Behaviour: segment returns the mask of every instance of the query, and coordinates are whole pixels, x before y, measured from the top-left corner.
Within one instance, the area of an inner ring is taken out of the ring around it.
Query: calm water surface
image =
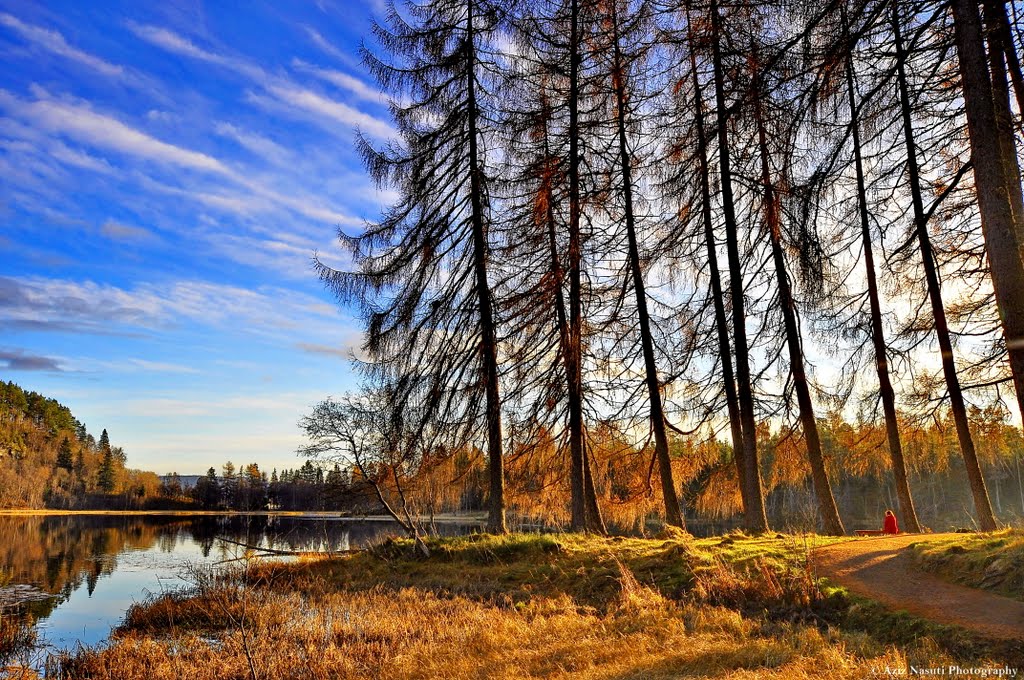
[[[209,565],[238,557],[243,549],[222,539],[282,550],[327,551],[354,549],[398,532],[390,522],[330,519],[296,516],[218,516],[100,515],[52,516],[0,516],[0,616],[33,615],[41,644],[54,650],[99,643],[120,623],[127,609],[147,596],[187,584],[188,567]],[[446,523],[437,527],[444,534],[471,533],[477,526]]]

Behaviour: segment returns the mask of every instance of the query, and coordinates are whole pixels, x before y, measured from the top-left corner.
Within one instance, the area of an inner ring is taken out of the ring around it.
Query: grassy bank
[[[53,672],[67,678],[418,678],[668,678],[672,677],[857,678],[913,665],[1018,663],[1008,652],[957,632],[886,611],[820,584],[806,562],[809,549],[831,539],[782,536],[748,538],[741,535],[699,540],[679,536],[653,540],[572,536],[515,535],[504,537],[476,536],[430,540],[431,559],[416,559],[409,541],[390,541],[370,551],[336,559],[308,559],[288,564],[243,560],[228,572],[196,573],[191,591],[164,595],[132,608],[109,647],[82,650],[58,661]]]
[[[954,582],[972,587],[985,589],[1020,600],[1024,600],[1024,529],[1009,529],[989,534],[966,534],[911,546],[911,553],[917,565],[924,569]]]

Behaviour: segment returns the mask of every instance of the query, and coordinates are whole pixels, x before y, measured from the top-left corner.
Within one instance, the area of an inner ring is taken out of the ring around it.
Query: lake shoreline
[[[238,561],[246,556],[328,554],[358,551],[405,534],[385,517],[342,516],[338,513],[257,512],[115,511],[20,510],[0,512],[0,618],[6,625],[0,628],[0,678],[3,674],[5,641],[38,635],[39,645],[31,644],[32,650],[65,650],[103,643],[131,607],[154,594],[188,585],[191,574]],[[430,530],[444,535],[477,533],[483,530],[478,518],[439,517]]]
[[[219,511],[197,510],[72,510],[50,509],[2,509],[0,513],[0,517],[5,516],[153,516],[198,517],[208,516],[219,517],[242,517],[246,516],[281,517],[293,517],[323,520],[340,520],[394,523],[394,519],[386,515],[353,515],[337,512],[307,511]],[[484,524],[486,520],[486,513],[453,514],[448,513],[436,515],[432,518],[426,516],[417,518],[421,522],[469,524]]]

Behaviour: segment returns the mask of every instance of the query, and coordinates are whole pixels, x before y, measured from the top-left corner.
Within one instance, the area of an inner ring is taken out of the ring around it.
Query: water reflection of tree
[[[127,551],[157,550],[168,554],[191,542],[198,547],[205,559],[230,560],[238,556],[240,547],[217,539],[222,537],[257,547],[294,551],[337,551],[368,545],[384,534],[401,532],[387,522],[356,522],[269,515],[191,516],[126,516],[92,515],[52,516],[0,516],[0,568],[12,584],[30,584],[54,596],[46,600],[25,603],[20,611],[42,620],[82,586],[92,596],[100,580],[118,569],[118,557]],[[473,528],[451,525],[444,528],[444,533],[465,533]]]
[[[96,564],[100,564],[100,573],[110,573],[116,566],[116,556],[125,551],[151,548],[159,537],[168,534],[173,536],[189,523],[179,518],[162,517],[90,516],[24,516],[0,517],[0,560],[14,581],[33,584],[52,594],[60,594],[68,583],[79,584],[83,575],[94,570]]]
[[[143,550],[151,548],[160,536],[175,535],[189,523],[178,518],[114,516],[14,516],[0,518],[0,562],[12,583],[29,584],[55,596],[49,599],[27,603],[22,609],[38,619],[46,617],[84,583],[90,596],[101,578],[117,569],[117,556],[127,550]]]

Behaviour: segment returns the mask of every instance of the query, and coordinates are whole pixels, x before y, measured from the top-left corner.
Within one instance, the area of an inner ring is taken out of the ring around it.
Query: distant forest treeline
[[[161,482],[155,473],[125,468],[126,457],[122,448],[112,444],[105,428],[97,440],[67,407],[34,391],[27,391],[12,382],[0,382],[0,508],[123,509],[143,509],[166,504],[161,498]]]
[[[364,460],[364,466],[308,460],[298,468],[267,472],[254,463],[211,468],[188,489],[172,474],[161,480],[155,473],[126,469],[124,450],[111,444],[105,430],[97,440],[65,405],[9,382],[0,382],[0,508],[155,509],[342,511],[357,514],[380,513],[381,504],[368,478],[375,480],[389,502],[396,502],[400,485],[410,512],[423,516],[456,511],[485,510],[488,479],[485,453],[473,446],[426,457],[416,469]],[[834,414],[818,421],[840,510],[854,528],[877,524],[884,509],[897,506],[884,444],[884,426],[873,422],[851,423]],[[952,419],[947,415],[922,426],[908,420],[903,428],[907,459],[922,521],[935,530],[970,524],[971,503]],[[620,530],[636,530],[658,515],[660,499],[650,494],[650,448],[637,447],[627,435],[605,421],[590,432],[595,485],[609,524]],[[683,481],[681,502],[695,527],[737,525],[742,508],[730,448],[725,442],[673,435],[671,446],[674,474]],[[511,522],[559,527],[567,525],[566,460],[559,453],[555,436],[549,432],[538,439],[511,440],[507,471]],[[758,429],[769,516],[774,526],[807,529],[816,526],[816,509],[799,435],[762,426]],[[1003,409],[973,409],[974,436],[998,517],[1007,522],[1024,520],[1024,478],[1020,459],[1024,448],[1021,430],[1006,422]]]
[[[369,479],[376,482],[387,502],[398,508],[403,501],[412,515],[426,519],[441,513],[485,511],[488,479],[484,452],[472,447],[453,452],[440,451],[411,472],[375,461],[357,465],[306,461],[300,468],[266,472],[253,463],[237,468],[229,461],[218,471],[213,467],[190,488],[184,488],[171,474],[165,478],[165,494],[205,510],[236,510],[341,511],[356,514],[379,514],[383,508]],[[883,512],[898,505],[884,444],[884,428],[876,422],[849,423],[834,414],[819,421],[823,447],[829,459],[837,505],[853,529],[880,526]],[[907,422],[903,431],[907,458],[922,523],[935,530],[972,526],[971,498],[951,416],[920,426]],[[591,432],[596,491],[605,501],[603,514],[611,529],[635,532],[659,517],[659,499],[649,493],[651,451],[633,446],[629,437],[606,422]],[[695,532],[740,526],[742,509],[730,447],[724,442],[674,436],[671,441],[674,475],[685,481],[680,499]],[[568,525],[568,497],[562,481],[568,473],[566,462],[558,453],[555,439],[548,433],[541,443],[514,440],[509,448],[517,453],[507,466],[510,524],[563,528]],[[766,489],[766,510],[774,527],[814,531],[818,514],[799,436],[763,426],[757,430]],[[1002,409],[973,410],[974,434],[997,516],[1002,522],[1017,523],[1024,520],[1024,442],[1020,429],[1007,423]]]
[[[343,470],[338,464],[327,470],[309,461],[297,469],[273,470],[269,475],[254,462],[238,468],[229,461],[221,467],[220,474],[213,466],[190,487],[184,484],[176,472],[164,476],[162,491],[166,497],[202,510],[223,510],[243,512],[268,510],[307,511],[340,510],[357,513],[379,513],[379,507],[372,498],[373,491],[368,485],[359,483],[348,469]]]

